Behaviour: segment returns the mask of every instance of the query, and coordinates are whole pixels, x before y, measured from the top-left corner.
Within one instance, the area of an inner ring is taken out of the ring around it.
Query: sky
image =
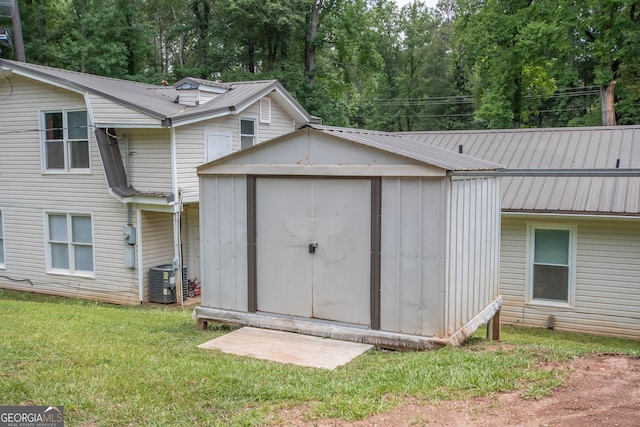
[[[422,0],[428,8],[435,8],[438,0]],[[396,0],[396,2],[400,7],[404,5],[412,2],[412,0]]]

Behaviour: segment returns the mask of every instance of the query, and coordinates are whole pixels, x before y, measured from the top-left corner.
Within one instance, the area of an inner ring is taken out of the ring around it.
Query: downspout
[[[130,187],[130,155],[129,142],[126,134],[122,136],[125,144],[125,154],[124,159],[125,165],[125,171],[126,183],[127,187]],[[127,203],[127,225],[132,226],[132,212],[131,203]]]
[[[176,200],[172,214],[173,218],[173,233],[174,249],[173,266],[175,270],[176,286],[176,297],[179,304],[184,306],[184,301],[182,289],[182,263],[181,250],[180,215],[182,208],[182,196],[178,187],[177,176],[177,146],[175,128],[171,126],[170,131],[171,153],[172,191]]]
[[[142,236],[142,223],[141,210],[137,208],[136,213],[136,263],[138,274],[138,279],[139,301],[141,305],[144,303],[144,278],[143,259]],[[125,145],[125,157],[124,155],[126,183],[127,187],[130,187],[130,149],[128,137],[125,133],[123,137]],[[132,226],[132,202],[127,202],[127,225]]]
[[[141,210],[137,208],[136,215],[137,251],[138,271],[139,299],[141,305],[144,301],[144,282],[143,259],[142,236],[142,221]]]

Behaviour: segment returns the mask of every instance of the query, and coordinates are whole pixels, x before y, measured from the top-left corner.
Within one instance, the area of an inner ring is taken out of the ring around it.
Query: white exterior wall
[[[200,217],[204,219],[201,225],[201,251],[208,258],[202,259],[201,298],[202,306],[247,312],[248,306],[247,214],[246,176],[218,176],[204,177],[201,181],[202,199],[200,203]]]
[[[498,297],[500,238],[500,181],[495,178],[482,178],[460,179],[454,177],[450,182],[450,197],[448,203],[448,224],[445,228],[448,232],[446,247],[446,271],[445,324],[447,336],[462,327]]]
[[[246,109],[239,113],[189,125],[182,126],[175,129],[177,145],[176,150],[178,187],[183,189],[183,202],[188,203],[199,201],[198,190],[198,179],[196,168],[205,162],[205,132],[210,131],[221,132],[230,134],[232,139],[232,151],[240,150],[240,119],[245,117],[259,119],[259,102],[256,102]],[[271,123],[265,123],[257,122],[258,143],[262,142],[293,131],[294,127],[293,120],[273,99],[271,105]]]
[[[142,219],[142,234],[143,264],[144,300],[148,301],[149,285],[149,268],[161,265],[171,264],[174,257],[173,236],[173,216],[171,213],[144,211],[141,213]]]
[[[633,219],[551,217],[539,216],[507,216],[503,217],[501,268],[501,292],[504,298],[502,321],[506,323],[546,328],[548,315],[555,316],[555,329],[640,339],[640,317],[637,310],[640,305],[640,221]],[[526,303],[526,268],[527,262],[526,243],[527,221],[538,223],[572,224],[577,226],[575,306],[570,308],[546,307]]]
[[[172,183],[171,158],[170,133],[169,129],[117,129],[117,137],[127,136],[130,154],[129,158],[130,166],[130,184],[139,191],[173,192]],[[121,142],[121,152],[126,163],[124,142]]]
[[[446,220],[445,216],[446,186],[443,178],[422,179],[416,178],[384,178],[382,182],[381,289],[381,330],[428,336],[442,336],[442,327],[444,292],[444,248]]]
[[[5,288],[101,300],[126,304],[138,304],[137,270],[124,267],[124,246],[121,227],[126,224],[126,207],[109,195],[97,146],[91,130],[91,174],[42,174],[41,158],[40,121],[41,109],[86,108],[83,95],[59,89],[14,75],[10,85],[4,85],[0,90],[3,104],[12,107],[0,113],[0,189],[0,205],[4,222],[5,268],[0,269],[0,286]],[[92,215],[95,278],[46,273],[46,241],[45,230],[46,212],[88,213]]]
[[[98,127],[113,127],[130,125],[138,127],[142,126],[157,127],[161,127],[161,120],[157,119],[133,109],[124,106],[94,94],[87,94],[89,101]]]

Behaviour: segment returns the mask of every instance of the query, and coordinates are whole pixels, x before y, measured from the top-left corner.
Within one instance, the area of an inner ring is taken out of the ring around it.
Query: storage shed
[[[201,269],[202,301],[193,313],[201,329],[213,320],[291,331],[373,344],[384,347],[425,349],[462,342],[480,326],[499,316],[501,298],[498,293],[500,226],[500,178],[477,176],[478,172],[502,168],[497,164],[444,150],[388,133],[310,125],[300,130],[200,166]]]

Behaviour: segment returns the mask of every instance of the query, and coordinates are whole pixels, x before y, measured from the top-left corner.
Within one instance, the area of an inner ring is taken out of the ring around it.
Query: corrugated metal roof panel
[[[502,166],[496,163],[461,154],[425,144],[419,143],[411,139],[392,133],[316,125],[307,125],[312,129],[347,140],[389,152],[436,166],[451,171],[493,170],[502,168]]]
[[[507,169],[614,169],[619,161],[619,168],[640,169],[640,126],[500,130],[490,131],[416,132],[400,134],[407,138],[458,153],[458,148],[461,144],[465,153],[478,158],[505,165]],[[634,176],[612,177],[528,177],[503,177],[503,209],[510,211],[529,211],[595,214],[628,215],[640,215],[640,177]]]

